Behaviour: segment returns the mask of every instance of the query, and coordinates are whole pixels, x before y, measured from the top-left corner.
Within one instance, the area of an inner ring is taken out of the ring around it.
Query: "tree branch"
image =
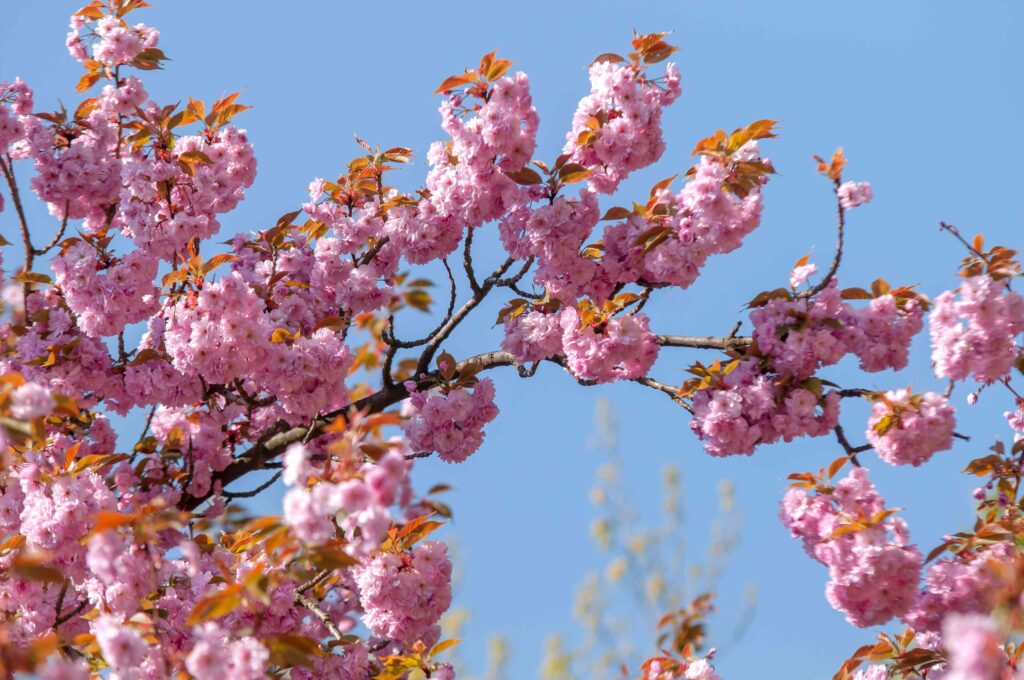
[[[445,257],[442,261],[448,276],[450,284],[450,296],[448,308],[445,316],[439,324],[425,337],[414,341],[401,341],[396,338],[393,332],[393,321],[389,320],[389,327],[386,331],[386,335],[383,339],[390,346],[396,349],[401,348],[412,348],[424,345],[432,339],[450,320],[454,311],[457,293],[456,285],[452,271]]]
[[[837,424],[834,429],[837,440],[841,445],[854,466],[861,467],[859,460],[857,458],[857,454],[874,448],[869,444],[865,444],[858,447],[855,447],[849,442],[841,425]]]
[[[417,368],[417,374],[426,373],[431,360],[441,344],[473,309],[479,305],[503,275],[515,261],[512,257],[508,257],[479,287],[472,297],[444,324],[427,345],[419,360]]]
[[[236,492],[222,491],[221,495],[226,498],[233,499],[254,497],[274,484],[282,475],[282,471],[278,470],[269,480],[252,490],[243,492]]]
[[[319,416],[307,425],[291,427],[269,433],[247,450],[235,458],[224,470],[214,473],[210,492],[197,496],[184,494],[178,506],[182,510],[193,511],[213,495],[212,489],[220,482],[221,489],[251,472],[275,466],[272,461],[292,443],[311,440],[322,435],[326,426],[340,416],[353,412],[379,413],[408,397],[408,392],[402,383],[386,387],[345,407]],[[456,373],[472,365],[477,372],[505,366],[515,366],[523,377],[533,376],[536,367],[531,370],[519,365],[515,358],[510,353],[503,351],[493,351],[476,355],[458,363]],[[677,389],[646,377],[635,380],[638,383],[674,397],[677,393]],[[566,369],[565,357],[557,356],[547,360]],[[591,386],[599,383],[583,380],[573,376],[582,385]],[[425,382],[437,377],[436,371],[429,374]]]
[[[844,245],[845,210],[838,195],[838,190],[840,186],[840,179],[834,179],[834,189],[836,197],[837,211],[837,245],[834,257],[829,270],[823,279],[816,285],[812,288],[797,295],[797,297],[809,298],[819,293],[827,287],[835,276],[841,263]]]
[[[473,267],[471,250],[474,231],[471,227],[467,233],[465,240],[463,254],[463,265],[472,291],[475,295],[480,292],[480,286],[476,279]]]
[[[295,602],[309,610],[318,619],[324,624],[331,636],[340,641],[344,640],[344,636],[327,614],[320,607],[315,601],[301,594],[297,593],[295,596]]]
[[[728,337],[660,335],[655,338],[660,346],[696,348],[701,349],[715,349],[724,350],[741,349],[749,346],[752,341],[752,337]]]
[[[65,214],[60,227],[57,233],[51,241],[43,248],[33,250],[34,254],[40,256],[45,255],[61,241],[65,232],[68,223],[70,202],[68,200],[65,204]]]
[[[345,407],[319,416],[306,425],[276,429],[269,432],[252,446],[234,459],[224,470],[214,473],[210,492],[197,496],[184,494],[178,505],[183,510],[193,511],[210,497],[216,482],[220,481],[222,488],[253,471],[263,469],[289,445],[304,440],[308,441],[322,435],[325,427],[339,417],[351,412],[364,411],[370,413],[379,413],[407,398],[408,393],[403,384],[396,384],[360,399]],[[507,352],[496,351],[480,354],[459,363],[456,369],[462,369],[471,362],[481,370],[514,364],[514,358]]]
[[[25,271],[31,271],[33,264],[35,252],[31,242],[31,237],[23,207],[11,159],[8,155],[5,160],[0,157],[0,169],[9,187],[19,220],[21,237],[23,242],[25,262],[24,267]],[[29,291],[26,290],[26,298]]]
[[[362,266],[370,263],[384,246],[390,241],[390,236],[384,236],[379,240],[370,248],[367,251],[358,261],[358,265]]]

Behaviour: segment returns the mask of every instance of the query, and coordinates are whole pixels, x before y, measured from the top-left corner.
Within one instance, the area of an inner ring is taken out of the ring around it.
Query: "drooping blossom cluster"
[[[801,539],[807,553],[830,568],[826,596],[833,607],[845,613],[850,624],[862,627],[882,624],[907,612],[913,604],[916,596],[922,557],[916,548],[908,544],[909,536],[904,520],[886,515],[883,499],[870,482],[865,468],[855,468],[833,487],[795,488],[788,491],[782,503],[780,517],[793,536]]]
[[[216,283],[206,284],[196,297],[182,297],[167,312],[167,327],[163,334],[165,346],[173,366],[185,376],[201,376],[209,382],[228,384],[243,378],[251,379],[255,391],[276,391],[281,399],[280,407],[286,412],[304,415],[314,414],[345,398],[344,383],[351,360],[349,350],[332,330],[325,328],[317,330],[307,337],[291,338],[275,343],[273,314],[266,313],[266,304],[238,272],[232,272]]]
[[[597,195],[592,190],[582,189],[577,198],[556,197],[550,204],[537,206],[523,206],[510,212],[499,224],[499,232],[504,246],[509,253],[518,258],[536,258],[537,266],[533,280],[544,288],[554,297],[565,302],[588,293],[602,299],[610,293],[613,284],[599,263],[591,258],[581,255],[580,251],[600,217]]]
[[[284,482],[291,487],[284,498],[284,519],[301,540],[310,545],[320,545],[335,539],[340,532],[346,542],[345,550],[354,555],[369,555],[384,539],[392,523],[391,505],[408,506],[411,498],[408,476],[410,465],[404,458],[405,449],[400,446],[385,453],[377,463],[362,464],[355,475],[328,481],[341,473],[333,464],[313,463],[311,449],[295,443],[286,452],[284,458]],[[321,478],[309,488],[307,482],[312,478]]]
[[[164,160],[149,158],[131,158],[125,161],[121,174],[120,214],[117,223],[124,235],[132,239],[140,249],[164,260],[175,262],[178,257],[187,253],[188,244],[195,238],[206,239],[217,233],[220,227],[217,215],[234,209],[244,196],[244,191],[255,179],[256,161],[245,131],[228,125],[208,135],[196,135],[179,138],[175,148],[175,156]],[[189,157],[201,159],[194,163],[183,162],[191,168],[189,174],[182,169],[183,159]],[[161,187],[170,189],[162,193]]]
[[[1009,289],[1005,283],[983,274],[966,278],[956,291],[947,291],[936,297],[934,307],[929,316],[933,360],[936,375],[954,380],[962,380],[970,376],[976,381],[985,383],[997,380],[1010,369],[1019,354],[1015,339],[1024,329],[1024,297]]]
[[[1002,647],[1003,637],[996,624],[990,617],[978,614],[950,614],[943,623],[943,640],[949,661],[948,671],[941,676],[946,680],[969,680],[1004,677],[1000,670],[1007,666],[1006,655]]]
[[[74,132],[62,132],[36,121],[27,135],[29,153],[34,160],[35,175],[31,182],[32,189],[40,199],[47,203],[50,213],[60,219],[85,219],[87,228],[99,229],[106,221],[107,209],[117,201],[121,186],[122,160],[116,157],[118,134],[115,115],[105,107],[99,106],[89,114]]]
[[[936,452],[946,450],[952,447],[955,423],[954,410],[945,397],[935,393],[911,394],[909,389],[889,391],[878,397],[873,406],[866,434],[867,439],[881,458],[892,465],[909,465],[918,466],[930,459]]]
[[[447,555],[447,545],[429,540],[402,554],[386,552],[379,554],[364,565],[353,568],[353,576],[358,587],[360,604],[365,612],[363,621],[373,634],[410,644],[420,639],[429,645],[436,643],[440,632],[437,622],[442,614],[451,604],[451,563]]]
[[[531,310],[505,320],[505,333],[502,343],[502,349],[512,354],[521,363],[535,362],[554,356],[562,350],[562,334],[561,315],[557,313],[546,313],[542,311]]]
[[[582,323],[576,308],[568,307],[561,313],[562,345],[569,369],[579,378],[601,382],[609,382],[622,379],[632,379],[644,376],[656,360],[659,348],[655,336],[649,329],[649,320],[645,314],[629,314],[615,317],[595,325]]]
[[[472,389],[461,388],[448,390],[436,389],[424,390],[414,389],[403,406],[404,421],[402,427],[412,449],[416,451],[437,451],[440,459],[448,462],[461,463],[481,446],[484,437],[483,426],[497,417],[498,409],[494,402],[495,391],[493,381],[488,378],[479,381]]]
[[[997,543],[985,549],[974,552],[964,552],[954,557],[939,560],[928,567],[924,580],[924,588],[904,618],[905,622],[919,632],[940,632],[944,620],[950,613],[987,613],[991,611],[1000,587],[1005,586],[1004,571],[1000,567],[1012,559],[1013,549],[1005,544]]]
[[[760,356],[744,357],[733,371],[697,391],[693,399],[694,417],[690,426],[702,440],[706,451],[714,455],[751,454],[757,445],[804,436],[820,436],[830,431],[838,422],[839,395],[834,390],[825,391],[815,375],[821,368],[835,364],[851,352],[859,357],[862,370],[875,372],[890,368],[899,370],[907,364],[910,341],[922,327],[923,308],[916,299],[900,300],[890,293],[872,299],[868,306],[856,309],[844,302],[834,280],[813,297],[772,297],[750,314],[754,326],[753,341]]]
[[[860,359],[860,369],[869,372],[876,372],[888,369],[900,370],[907,366],[910,346],[913,337],[923,329],[923,305],[917,299],[901,300],[890,294],[885,294],[871,300],[866,306],[855,310],[854,330],[856,338],[851,349]]]
[[[693,416],[690,427],[703,443],[705,451],[713,456],[752,455],[757,445],[773,443],[781,439],[788,442],[799,436],[822,436],[835,427],[839,416],[839,394],[832,390],[823,393],[812,385],[780,386],[774,377],[763,372],[757,359],[745,359],[715,385],[697,392],[693,398]]]
[[[96,337],[112,336],[122,332],[127,325],[145,320],[157,310],[159,292],[154,283],[159,262],[140,251],[131,252],[121,260],[100,259],[94,247],[84,241],[77,241],[52,261],[51,267],[55,274],[55,282],[62,288],[67,305],[76,314],[78,326],[88,335]]]
[[[837,194],[839,201],[843,208],[848,209],[856,208],[869,202],[873,197],[873,193],[872,188],[869,182],[846,182],[838,187]]]

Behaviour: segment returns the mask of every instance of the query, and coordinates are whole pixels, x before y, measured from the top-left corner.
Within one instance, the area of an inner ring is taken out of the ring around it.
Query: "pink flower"
[[[569,307],[561,313],[562,343],[568,365],[574,374],[583,379],[607,382],[623,379],[632,379],[645,376],[657,357],[659,349],[656,338],[649,330],[647,316],[643,314],[626,315],[609,319],[599,327],[589,325],[581,328],[578,314],[575,308]]]
[[[949,661],[949,674],[942,676],[951,680],[970,680],[995,679],[1001,677],[1000,670],[1007,667],[1007,659],[1002,647],[1003,639],[995,623],[990,617],[977,614],[954,614],[947,617],[943,624],[943,642],[947,650]]]
[[[30,382],[22,385],[15,389],[11,396],[11,413],[16,418],[24,420],[32,420],[47,415],[56,405],[49,389],[39,384]]]
[[[807,279],[818,271],[818,269],[816,265],[812,263],[798,266],[793,269],[790,276],[790,285],[794,290],[807,281]]]
[[[1018,353],[1015,337],[1024,331],[1024,298],[1001,283],[984,274],[967,278],[956,291],[947,291],[938,296],[929,317],[933,358],[936,376],[959,380],[971,376],[979,382],[989,383],[997,380],[1009,371]]]
[[[120,623],[111,617],[103,615],[92,621],[92,631],[107,663],[117,671],[128,671],[136,669],[140,666],[147,652],[147,646],[137,631],[131,627]]]
[[[359,599],[365,614],[362,621],[376,635],[392,638],[407,644],[422,640],[432,645],[440,631],[434,629],[442,613],[449,607],[451,600],[451,564],[447,557],[446,545],[436,542],[425,542],[405,554],[381,553],[364,565],[351,568],[359,591]]]
[[[874,403],[866,434],[868,440],[882,459],[893,465],[909,465],[918,466],[930,459],[934,453],[951,448],[955,424],[954,410],[946,398],[938,394],[930,392],[919,395],[911,395],[908,388],[897,391],[890,391]]]
[[[417,451],[437,451],[441,460],[448,462],[462,462],[480,447],[484,437],[483,426],[497,416],[498,410],[494,403],[494,383],[488,378],[478,382],[472,389],[455,389],[445,393],[440,391],[416,392],[412,394],[403,409],[406,419],[402,426],[412,448]]]
[[[844,209],[849,209],[854,208],[867,203],[874,197],[870,183],[866,182],[846,182],[837,189],[837,193],[840,203]]]
[[[903,616],[915,602],[922,557],[916,548],[905,544],[908,538],[906,527],[902,520],[890,517],[862,529],[841,533],[835,533],[844,523],[869,521],[884,509],[884,502],[869,480],[865,468],[855,468],[833,488],[818,489],[815,494],[803,489],[790,489],[783,502],[779,516],[793,535],[803,540],[805,550],[829,568],[829,580],[825,594],[833,607],[844,613],[851,624],[861,627],[883,624],[895,616]]]

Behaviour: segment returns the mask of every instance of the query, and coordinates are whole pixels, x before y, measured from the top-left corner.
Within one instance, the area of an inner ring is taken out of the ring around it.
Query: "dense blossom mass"
[[[843,182],[843,151],[818,165],[835,190],[839,247],[827,268],[801,258],[784,286],[760,293],[749,302],[750,336],[670,336],[647,306],[653,296],[688,290],[716,256],[731,253],[759,226],[773,164],[760,147],[775,136],[775,121],[763,120],[698,141],[690,170],[656,183],[645,197],[610,198],[624,180],[664,155],[663,112],[682,95],[678,70],[665,34],[635,35],[628,56],[604,53],[589,66],[590,88],[567,125],[564,147],[551,162],[537,158],[539,121],[527,76],[494,53],[439,86],[441,139],[430,145],[423,187],[407,193],[392,185],[391,174],[415,154],[405,146],[382,149],[356,137],[363,152],[332,178],[313,177],[306,202],[255,231],[224,235],[220,221],[244,200],[257,175],[253,144],[235,119],[247,109],[234,93],[209,103],[190,97],[166,106],[150,98],[143,76],[168,61],[158,30],[126,18],[149,4],[140,0],[96,0],[74,14],[65,46],[84,69],[73,109],[49,110],[21,80],[0,84],[0,208],[23,248],[4,240],[0,373],[0,677],[78,680],[221,679],[454,680],[439,622],[452,603],[452,560],[436,533],[453,511],[437,497],[449,487],[418,488],[412,469],[421,457],[460,464],[484,447],[486,429],[499,414],[494,379],[479,374],[504,366],[525,379],[551,364],[581,386],[624,381],[665,394],[692,414],[691,429],[712,456],[748,455],[777,442],[833,434],[844,455],[817,473],[794,473],[779,514],[784,525],[829,572],[824,597],[856,627],[902,621],[906,630],[855,652],[836,678],[1004,679],[1020,673],[1024,514],[1024,400],[1019,389],[1024,300],[1012,287],[1020,272],[1014,251],[942,226],[967,248],[959,285],[934,297],[878,279],[867,288],[840,288],[838,278],[849,211],[873,199],[869,182]],[[889,465],[918,467],[968,436],[957,432],[954,391],[967,381],[971,406],[999,398],[1010,438],[966,465],[980,479],[973,530],[951,534],[927,557],[869,479],[862,461],[872,450]],[[705,598],[663,617],[657,653],[639,667],[643,680],[716,680],[715,650],[704,647]],[[829,370],[845,360],[882,383],[906,367],[927,318],[935,377],[949,382],[936,391],[837,385]],[[459,327],[488,301],[500,302],[498,341],[459,359],[446,351]],[[682,386],[654,378],[679,347],[720,352],[712,362],[695,362]],[[281,516],[249,516],[245,502],[281,483]],[[492,270],[473,255],[474,235],[484,231],[506,251]],[[841,405],[850,398],[869,402],[868,422],[844,429]],[[403,318],[437,307],[425,336],[405,336]],[[143,433],[115,432],[111,415],[138,417]],[[49,222],[29,220],[24,206],[32,193],[45,206]],[[424,272],[441,272],[449,287],[437,302]]]
[[[868,479],[866,468],[857,468],[831,488],[822,488],[811,494],[803,487],[792,488],[783,499],[781,518],[794,536],[802,539],[805,551],[828,567],[830,579],[826,589],[827,598],[835,608],[845,613],[849,622],[862,627],[887,623],[892,617],[903,615],[914,602],[922,559],[920,552],[909,544],[908,528],[901,518],[887,517],[883,499]]]

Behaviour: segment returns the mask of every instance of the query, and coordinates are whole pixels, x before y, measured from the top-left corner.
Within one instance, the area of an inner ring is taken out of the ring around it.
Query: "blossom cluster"
[[[437,622],[443,612],[447,610],[451,602],[451,579],[452,567],[447,555],[447,547],[442,542],[423,542],[408,553],[395,554],[388,552],[380,553],[366,564],[352,569],[359,592],[360,603],[365,612],[363,622],[374,634],[410,644],[420,639],[429,645],[437,642],[440,632]]]
[[[155,48],[160,38],[158,31],[141,23],[130,27],[122,17],[111,15],[102,16],[95,24],[90,35],[93,39],[91,47],[91,55],[86,42],[80,34],[87,24],[87,18],[79,13],[72,16],[71,31],[68,35],[66,44],[71,55],[79,61],[86,62],[89,58],[108,66],[116,66],[131,63],[145,49]]]
[[[591,92],[579,102],[563,152],[570,155],[570,160],[595,171],[587,180],[591,188],[601,193],[611,193],[630,173],[653,163],[660,158],[665,149],[661,125],[662,110],[681,94],[680,74],[673,64],[668,64],[663,85],[647,80],[639,68],[599,60],[590,66]],[[594,128],[595,120],[599,124],[595,133]]]
[[[655,336],[650,332],[648,316],[641,314],[624,315],[612,318],[597,325],[581,324],[577,311],[570,306],[562,312],[561,321],[563,331],[562,344],[568,366],[578,378],[600,382],[608,382],[620,379],[633,379],[645,376],[659,354]]]
[[[55,281],[64,292],[64,300],[76,316],[79,328],[88,335],[98,337],[112,336],[122,332],[127,325],[145,320],[157,310],[159,292],[154,283],[158,262],[140,251],[133,251],[118,262],[108,258],[101,260],[93,245],[78,240],[52,261],[51,267],[55,274]]]
[[[956,291],[947,291],[936,297],[933,309],[929,316],[933,360],[936,376],[960,381],[970,376],[976,381],[985,383],[997,380],[1010,369],[1018,355],[1015,337],[1024,331],[1024,297],[1009,289],[1004,282],[998,281],[987,275],[979,275],[966,278]]]
[[[743,358],[732,372],[695,393],[693,400],[694,417],[690,425],[712,455],[751,454],[757,445],[804,436],[820,436],[833,429],[838,421],[839,393],[824,390],[815,375],[823,367],[835,364],[851,352],[859,357],[862,371],[880,371],[889,368],[898,370],[906,366],[911,339],[922,327],[923,309],[915,299],[899,303],[890,293],[876,298],[867,306],[856,310],[844,301],[834,280],[814,297],[772,298],[752,312],[753,341],[760,355]]]
[[[862,627],[882,624],[907,612],[915,601],[922,559],[920,552],[908,543],[909,535],[904,520],[887,515],[882,498],[870,481],[865,468],[855,468],[834,486],[814,489],[794,488],[788,491],[782,503],[780,517],[793,536],[802,540],[806,552],[829,568],[829,579],[825,595],[834,608],[845,613],[850,624]]]
[[[417,451],[436,451],[442,461],[461,463],[481,446],[484,437],[483,426],[497,417],[498,409],[494,402],[495,391],[493,381],[488,378],[479,381],[472,389],[460,388],[446,391],[439,388],[426,390],[416,389],[414,384],[409,385],[413,390],[403,406],[403,414],[406,418],[402,426],[411,448]]]
[[[618,283],[644,282],[688,288],[695,280],[711,255],[730,253],[742,245],[742,239],[759,226],[763,196],[757,188],[742,197],[726,189],[732,167],[723,159],[702,155],[692,179],[673,197],[666,188],[652,197],[675,213],[668,220],[652,220],[635,215],[620,223],[607,227],[604,233],[605,252],[603,265],[611,279]],[[643,238],[652,228],[660,226],[666,228],[669,237],[654,247],[646,248]],[[756,142],[749,142],[739,155],[760,162],[760,153]]]
[[[887,392],[880,396],[873,406],[866,434],[868,441],[883,460],[893,465],[908,465],[918,466],[927,461],[937,452],[951,448],[955,424],[954,410],[947,399],[941,395],[930,392],[919,395],[912,395],[909,389]]]
[[[999,566],[1007,563],[1012,557],[1012,548],[1003,544],[996,544],[973,553],[965,552],[954,557],[938,560],[927,569],[924,580],[924,587],[903,620],[918,632],[940,632],[944,619],[952,613],[987,613],[991,611],[1000,587],[1005,585]]]
[[[346,551],[355,555],[369,555],[383,540],[392,524],[391,506],[397,503],[401,506],[408,506],[411,496],[408,479],[409,466],[400,447],[385,453],[378,462],[363,464],[355,475],[340,478],[336,481],[327,481],[339,475],[332,464],[313,463],[313,452],[303,445],[295,444],[288,448],[284,457],[284,482],[291,487],[284,498],[284,518],[298,537],[308,545],[319,545],[335,539],[340,531],[346,542]],[[320,480],[307,489],[307,483],[311,478]]]
[[[814,385],[780,385],[772,375],[763,372],[757,359],[744,359],[716,385],[699,391],[693,396],[693,416],[690,427],[703,442],[705,451],[714,456],[751,455],[759,444],[770,444],[780,440],[788,441],[801,436],[821,436],[828,433],[838,422],[840,397],[834,390],[823,392]]]
[[[556,355],[562,350],[562,334],[561,315],[557,313],[546,313],[536,310],[530,310],[506,319],[504,326],[504,337],[502,341],[502,349],[512,354],[521,363],[537,362]]]
[[[892,369],[899,370],[907,365],[910,341],[923,327],[923,310],[917,300],[911,300],[902,305],[890,294],[877,297],[866,307],[855,309],[842,300],[840,291],[834,280],[810,300],[799,298],[790,300],[775,298],[753,311],[750,316],[754,329],[753,337],[760,351],[770,359],[772,367],[778,374],[800,380],[811,377],[822,367],[835,364],[850,352],[861,358],[861,369],[870,372]]]

